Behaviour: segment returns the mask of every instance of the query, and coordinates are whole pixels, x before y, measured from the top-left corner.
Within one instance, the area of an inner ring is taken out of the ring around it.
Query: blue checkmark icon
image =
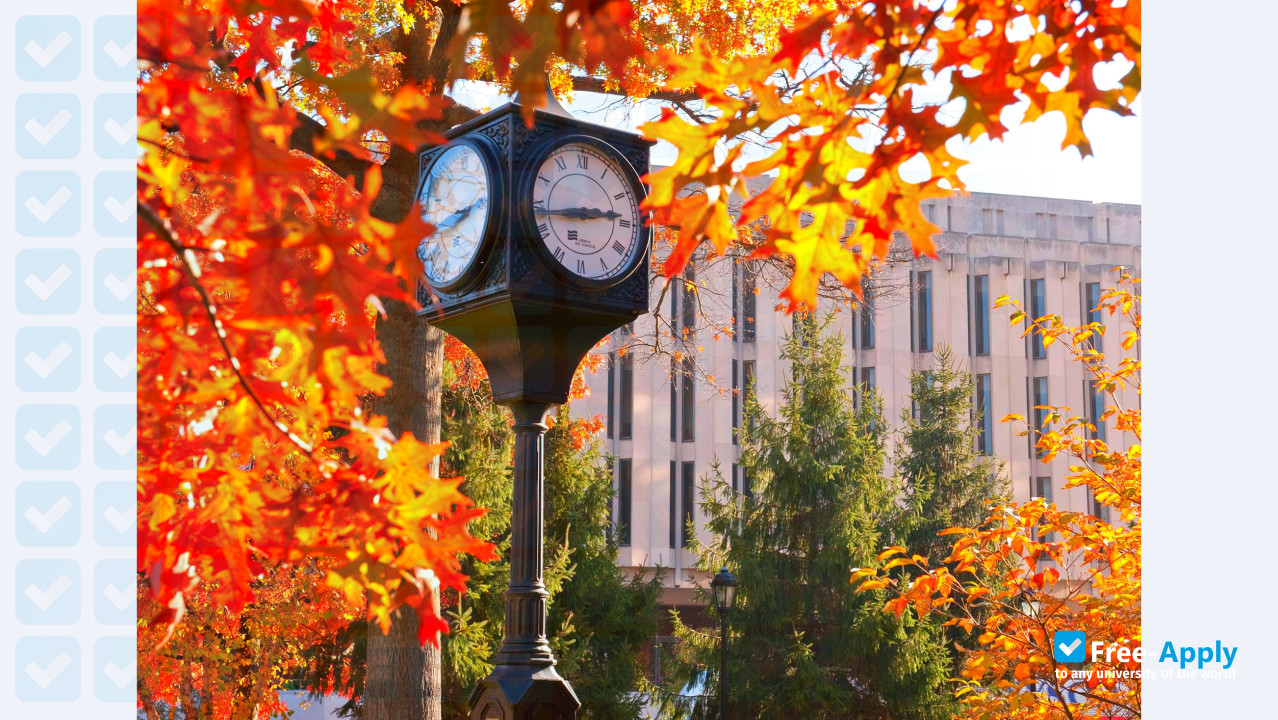
[[[115,703],[131,703],[135,701],[136,685],[136,663],[137,653],[135,637],[103,637],[94,644],[94,693],[99,701]]]
[[[62,171],[29,171],[18,174],[15,184],[15,227],[21,235],[32,237],[73,237],[80,229],[80,178],[78,173]]]
[[[78,251],[71,249],[26,249],[19,251],[15,259],[15,304],[18,312],[30,315],[50,315],[71,314],[79,309],[81,300],[81,257]]]
[[[15,26],[15,71],[19,79],[26,81],[72,81],[79,76],[81,65],[80,47],[81,43],[81,28],[78,18],[68,15],[27,15],[19,18]]]
[[[72,547],[80,540],[82,525],[80,488],[72,482],[36,481],[19,483],[15,491],[15,512],[14,525],[16,541],[24,547]]]
[[[94,334],[94,384],[100,391],[131,393],[136,392],[137,367],[136,330],[132,327],[103,327]]]
[[[20,623],[32,625],[68,625],[78,621],[80,614],[80,566],[76,561],[68,559],[24,560],[18,563],[15,569],[15,615]]]
[[[80,462],[80,434],[81,418],[79,408],[68,404],[40,405],[19,405],[15,414],[15,461],[20,468],[30,470],[68,470],[76,468]]]
[[[94,227],[97,234],[106,237],[134,237],[136,233],[136,174],[132,172],[109,171],[97,174],[94,181]]]
[[[97,468],[109,470],[130,470],[136,466],[137,423],[137,405],[101,405],[94,412],[94,461]]]
[[[68,392],[76,390],[80,384],[80,368],[81,346],[79,331],[72,327],[26,327],[18,330],[15,337],[15,374],[17,387],[24,392]]]
[[[99,80],[108,81],[135,81],[137,73],[137,48],[136,39],[137,17],[131,15],[101,16],[94,24],[93,39],[94,73]]]
[[[94,149],[96,156],[107,159],[135,159],[138,149],[136,140],[137,130],[136,95],[123,93],[105,93],[95,98],[93,127]]]
[[[49,93],[45,94],[25,94],[18,97],[15,103],[15,149],[20,157],[32,159],[68,159],[76,157],[80,151],[80,100],[73,94]]]
[[[78,698],[81,688],[80,670],[81,662],[81,649],[78,640],[72,637],[23,637],[18,639],[15,648],[15,694],[21,702],[69,702]]]
[[[1074,663],[1083,662],[1086,656],[1087,644],[1086,634],[1081,631],[1058,631],[1054,634],[1053,647],[1054,659],[1060,663]]]
[[[102,547],[117,547],[134,548],[136,543],[137,487],[134,482],[103,482],[96,485],[94,492],[93,525],[95,542]]]
[[[107,625],[135,625],[137,614],[136,601],[137,585],[136,562],[128,559],[106,559],[98,562],[94,567],[93,596],[94,617],[100,623]]]
[[[99,313],[113,315],[134,315],[136,311],[137,263],[136,251],[132,249],[108,249],[97,252],[94,257],[93,284],[94,307]]]

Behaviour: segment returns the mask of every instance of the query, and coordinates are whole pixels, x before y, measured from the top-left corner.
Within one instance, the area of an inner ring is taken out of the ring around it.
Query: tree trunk
[[[443,333],[416,316],[413,308],[404,303],[386,301],[387,317],[378,322],[378,337],[386,357],[386,364],[378,369],[394,382],[385,396],[375,400],[374,411],[388,419],[390,430],[398,436],[410,431],[419,441],[434,443],[440,440],[443,351]],[[438,644],[419,645],[417,638],[418,623],[413,608],[402,607],[393,614],[389,632],[383,635],[375,624],[370,623],[367,641],[367,671],[362,716],[364,720],[440,720],[442,709],[442,663]],[[438,613],[439,607],[439,588],[434,585],[432,601]],[[438,461],[428,471],[438,473]]]

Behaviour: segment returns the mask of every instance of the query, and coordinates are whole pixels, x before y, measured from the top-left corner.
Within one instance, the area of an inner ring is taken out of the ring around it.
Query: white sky
[[[1065,132],[1064,121],[1058,113],[1046,115],[1030,125],[1016,125],[999,141],[982,140],[975,143],[951,143],[951,153],[970,162],[959,171],[969,191],[1136,204],[1141,203],[1141,104],[1138,100],[1134,106],[1137,116],[1123,118],[1108,112],[1093,111],[1084,119],[1084,127],[1092,142],[1093,156],[1083,160],[1076,149],[1061,150],[1060,144]],[[615,98],[579,92],[567,107],[576,117],[609,126],[633,130],[646,119],[657,115],[657,110],[645,103],[630,113],[620,110],[600,111],[606,105],[617,105]],[[461,81],[453,94],[459,102],[478,108],[495,108],[506,102],[507,97],[496,92],[493,85]],[[653,164],[668,164],[673,158],[674,149],[664,142],[653,149]],[[1013,110],[1011,120],[1019,120],[1020,113]]]

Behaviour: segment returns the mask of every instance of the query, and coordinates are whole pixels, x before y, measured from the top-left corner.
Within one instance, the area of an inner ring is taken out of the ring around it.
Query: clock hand
[[[467,217],[474,210],[486,204],[486,199],[481,199],[461,210],[453,213],[436,225],[436,230],[439,231],[450,229],[458,224]]]
[[[535,215],[557,215],[567,217],[571,219],[613,219],[622,217],[621,214],[610,210],[606,211],[595,208],[575,207],[577,208],[566,208],[551,210],[535,209]]]

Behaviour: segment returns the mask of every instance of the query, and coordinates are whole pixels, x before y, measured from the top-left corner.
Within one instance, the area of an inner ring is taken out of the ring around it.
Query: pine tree
[[[604,457],[597,440],[582,431],[565,406],[558,411],[546,439],[545,529],[547,550],[545,580],[549,594],[548,631],[561,675],[568,678],[582,703],[581,720],[632,720],[639,716],[640,704],[634,692],[644,680],[640,654],[657,630],[659,580],[626,579],[617,565],[617,547],[608,512],[614,494],[610,458]],[[492,539],[500,545],[501,561],[469,565],[469,591],[445,608],[452,630],[444,640],[445,718],[467,718],[466,702],[471,688],[490,671],[501,642],[505,591],[509,581],[508,538],[511,504],[511,452],[513,437],[506,412],[492,403],[487,384],[448,383],[444,395],[444,435],[456,439],[445,457],[446,474],[465,476],[464,492],[491,511],[472,530],[478,536]]]
[[[880,403],[872,395],[859,412],[854,410],[842,366],[842,340],[830,334],[829,318],[786,340],[782,356],[793,365],[795,381],[784,390],[775,418],[762,410],[751,392],[747,395],[740,464],[752,480],[753,498],[734,493],[716,468],[702,488],[702,508],[708,518],[709,542],[694,547],[701,557],[700,569],[710,573],[725,564],[739,579],[736,608],[731,615],[729,666],[730,711],[733,718],[791,717],[809,719],[947,718],[953,705],[946,682],[952,668],[939,625],[882,613],[883,600],[872,593],[857,594],[848,579],[856,568],[873,564],[884,543],[884,526],[895,519],[899,486],[883,474],[886,457]],[[718,668],[718,632],[701,632],[676,618],[676,633],[682,641],[676,652],[675,673],[663,699],[665,711],[717,718],[717,672],[709,673],[705,701],[693,705],[668,693],[700,678],[703,668]]]
[[[949,554],[953,544],[936,534],[947,527],[977,525],[987,514],[986,502],[1008,492],[999,463],[974,451],[981,419],[973,411],[974,382],[971,375],[957,367],[950,346],[940,346],[935,355],[935,368],[929,372],[911,373],[911,410],[902,414],[903,431],[895,456],[895,467],[904,484],[907,513],[901,524],[906,531],[898,543],[925,557],[934,567]]]

